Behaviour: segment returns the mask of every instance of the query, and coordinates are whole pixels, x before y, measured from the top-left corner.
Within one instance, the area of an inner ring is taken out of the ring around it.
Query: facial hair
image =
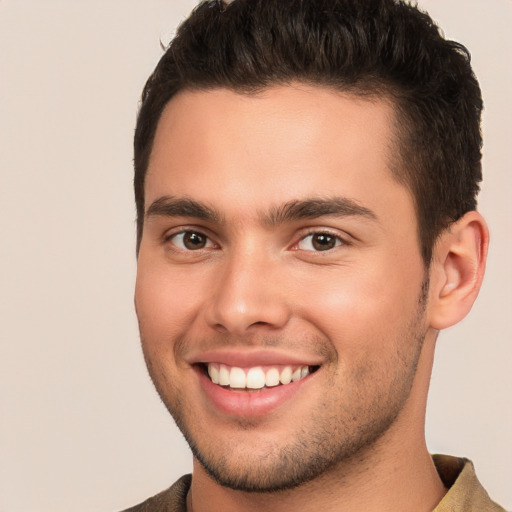
[[[296,418],[295,432],[283,443],[265,438],[265,445],[258,444],[258,422],[250,419],[240,419],[236,420],[239,431],[249,433],[258,447],[257,453],[249,447],[235,446],[230,438],[222,438],[213,443],[204,442],[204,435],[195,427],[193,407],[182,398],[182,393],[163,373],[158,371],[146,353],[145,357],[149,372],[160,396],[188,443],[195,457],[212,479],[222,486],[241,491],[255,493],[271,493],[293,488],[348,465],[370,451],[395,422],[410,396],[426,333],[424,318],[428,288],[427,278],[422,285],[416,314],[396,337],[394,345],[396,349],[383,371],[376,375],[376,361],[372,360],[360,365],[353,373],[351,381],[350,400],[344,403],[341,399],[338,407],[336,398],[347,394],[347,389],[338,387],[336,377],[337,354],[323,339],[308,341],[323,349],[333,373],[319,402],[315,404],[308,418]],[[281,344],[273,338],[267,345]],[[181,345],[186,345],[187,341],[183,339]]]

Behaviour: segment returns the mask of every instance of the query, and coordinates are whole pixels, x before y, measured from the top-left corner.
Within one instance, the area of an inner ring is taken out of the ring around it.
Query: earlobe
[[[442,233],[439,237],[434,248],[434,256],[430,271],[430,290],[429,313],[430,325],[437,330],[443,329],[455,324],[464,318],[470,310],[478,294],[483,279],[489,239],[489,234],[487,226],[482,216],[477,211],[471,211],[466,214]]]

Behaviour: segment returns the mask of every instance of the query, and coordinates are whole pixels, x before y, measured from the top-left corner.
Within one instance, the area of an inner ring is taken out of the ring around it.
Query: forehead
[[[206,202],[223,201],[224,207],[253,205],[259,209],[266,204],[278,204],[303,197],[341,195],[363,201],[379,199],[384,185],[403,195],[405,189],[394,180],[390,167],[394,154],[394,113],[392,105],[384,99],[364,99],[330,89],[301,85],[271,87],[257,94],[241,94],[225,89],[206,91],[185,91],[173,98],[165,108],[158,125],[146,178],[146,207],[162,195],[178,195]]]

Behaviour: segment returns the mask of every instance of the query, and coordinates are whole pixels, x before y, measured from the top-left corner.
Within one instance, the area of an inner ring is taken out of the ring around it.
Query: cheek
[[[390,343],[396,343],[411,324],[418,312],[418,303],[423,275],[419,269],[400,271],[400,263],[393,268],[389,266],[386,270],[342,268],[336,268],[315,283],[308,283],[303,286],[309,293],[303,295],[303,302],[300,307],[300,316],[312,323],[328,337],[339,351],[369,352],[374,353],[384,352]]]
[[[152,265],[139,261],[135,292],[135,305],[143,343],[149,349],[167,350],[172,346],[172,342],[184,332],[190,324],[197,308],[201,293],[196,281],[191,279],[185,273],[171,272],[164,266]]]

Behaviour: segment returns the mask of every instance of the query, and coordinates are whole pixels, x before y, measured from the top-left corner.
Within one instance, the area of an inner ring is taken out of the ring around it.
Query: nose
[[[283,276],[278,263],[260,254],[250,253],[246,251],[232,257],[224,262],[216,277],[214,290],[206,307],[206,321],[209,326],[219,332],[240,336],[262,328],[271,331],[279,330],[289,321],[291,314],[283,283]]]

